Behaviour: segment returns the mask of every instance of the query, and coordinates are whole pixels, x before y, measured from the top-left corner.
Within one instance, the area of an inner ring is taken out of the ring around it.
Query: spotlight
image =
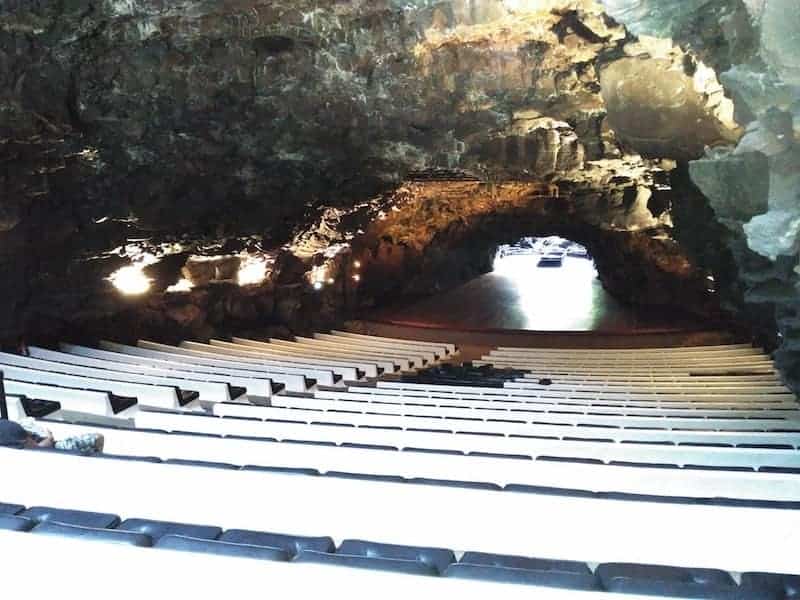
[[[119,269],[108,278],[117,289],[124,294],[129,295],[140,295],[145,293],[150,289],[151,281],[143,272],[144,265],[132,265]]]
[[[323,284],[321,281],[318,281],[314,282],[313,286],[315,290],[321,290],[323,286]]]

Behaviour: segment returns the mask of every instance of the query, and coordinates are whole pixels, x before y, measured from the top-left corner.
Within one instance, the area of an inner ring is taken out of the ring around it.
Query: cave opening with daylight
[[[490,276],[498,285],[497,294],[514,303],[501,312],[506,315],[515,315],[515,322],[494,325],[514,329],[572,331],[605,329],[622,326],[623,309],[602,287],[592,258],[584,246],[555,236],[543,238],[526,237],[511,245],[499,246]]]

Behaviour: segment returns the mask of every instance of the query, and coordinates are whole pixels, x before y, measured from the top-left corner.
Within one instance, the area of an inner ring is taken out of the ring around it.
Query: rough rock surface
[[[704,281],[713,272],[729,306],[747,315],[747,298],[766,298],[785,274],[786,253],[796,253],[795,138],[790,117],[798,114],[792,24],[794,5],[780,0],[298,0],[11,0],[0,5],[0,278],[7,284],[0,302],[0,341],[19,335],[89,337],[100,335],[199,337],[266,327],[302,330],[332,324],[350,309],[383,301],[389,293],[431,293],[485,270],[492,248],[516,235],[563,232],[592,246],[604,284],[621,299],[653,305],[675,303],[705,315],[715,312],[717,302]],[[147,265],[153,291],[146,296],[121,297],[107,277],[133,262]],[[263,283],[238,286],[232,272],[251,256],[267,254],[273,262]],[[706,201],[688,178],[687,160],[702,158],[690,171],[724,226],[709,225]],[[750,282],[748,273],[780,262],[768,279]],[[638,38],[634,34],[671,36],[678,42]],[[749,173],[743,185],[730,184],[730,175]],[[166,292],[182,279],[194,290]],[[726,253],[708,248],[724,238]],[[705,246],[688,233],[703,231]]]
[[[691,177],[707,199],[724,232],[717,231],[716,241],[730,256],[735,269],[720,275],[728,280],[725,303],[750,322],[769,347],[777,347],[776,360],[793,385],[800,383],[800,350],[798,322],[800,307],[800,146],[800,4],[792,0],[711,0],[698,2],[650,0],[603,0],[609,11],[638,33],[669,35],[721,70],[720,79],[735,104],[735,119],[746,128],[738,142],[710,149],[689,167]],[[702,21],[720,24],[703,37],[688,35],[683,24]],[[707,266],[721,265],[719,252],[698,252],[696,259]],[[670,22],[666,16],[680,13],[680,19]]]

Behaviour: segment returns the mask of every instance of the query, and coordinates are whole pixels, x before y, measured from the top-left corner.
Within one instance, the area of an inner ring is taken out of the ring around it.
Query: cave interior
[[[605,291],[619,303],[644,311],[681,314],[734,331],[771,351],[788,384],[800,383],[800,246],[800,3],[790,0],[234,0],[14,0],[0,6],[0,278],[0,341],[10,348],[21,342],[148,338],[168,342],[243,334],[275,338],[330,328],[351,319],[447,292],[490,271],[498,247],[526,236],[561,235],[588,248]]]

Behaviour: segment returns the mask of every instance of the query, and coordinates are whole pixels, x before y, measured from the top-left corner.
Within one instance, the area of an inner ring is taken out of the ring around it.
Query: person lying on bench
[[[104,445],[104,438],[101,434],[91,433],[56,441],[50,431],[41,427],[33,422],[22,424],[7,420],[0,420],[0,447],[27,448],[52,448],[84,454],[92,454],[102,452]]]

